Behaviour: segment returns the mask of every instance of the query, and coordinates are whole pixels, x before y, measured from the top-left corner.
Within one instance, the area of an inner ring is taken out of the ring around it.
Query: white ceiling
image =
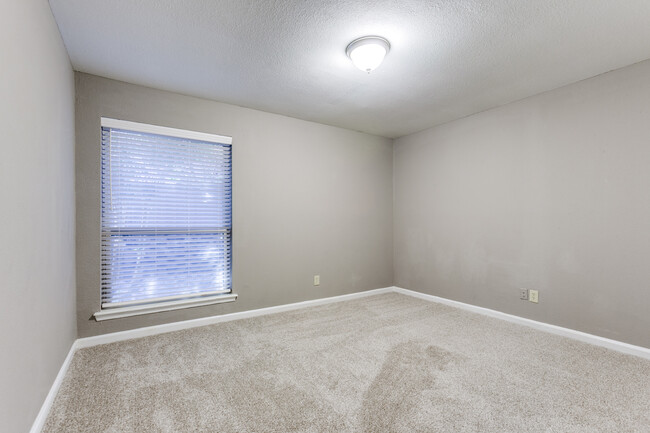
[[[650,0],[252,0],[49,0],[75,70],[134,83],[390,137],[401,136],[650,58]],[[392,43],[392,49],[381,66],[369,75],[354,68],[345,54],[346,45],[355,38],[370,34],[382,35]]]

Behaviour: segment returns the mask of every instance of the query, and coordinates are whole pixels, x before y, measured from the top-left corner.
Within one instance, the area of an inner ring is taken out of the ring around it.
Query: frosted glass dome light
[[[381,64],[385,56],[390,51],[390,44],[386,39],[378,36],[366,36],[353,41],[347,46],[346,53],[356,67],[365,72],[369,73]]]

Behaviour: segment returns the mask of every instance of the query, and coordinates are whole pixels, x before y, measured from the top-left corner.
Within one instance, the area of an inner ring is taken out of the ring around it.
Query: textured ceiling
[[[390,137],[397,137],[650,58],[650,0],[267,0],[49,0],[75,69],[106,77]],[[380,35],[388,39],[393,47],[382,65],[370,75],[355,69],[345,54],[346,45],[355,38],[370,34]]]

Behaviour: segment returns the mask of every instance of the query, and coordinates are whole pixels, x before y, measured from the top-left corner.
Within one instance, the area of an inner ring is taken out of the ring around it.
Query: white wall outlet
[[[520,299],[523,300],[528,300],[529,298],[529,296],[528,289],[520,289]]]
[[[529,301],[534,303],[538,303],[538,290],[531,290],[533,289],[529,290]]]
[[[313,285],[315,286],[319,286],[320,284],[320,275],[314,275],[313,281]]]

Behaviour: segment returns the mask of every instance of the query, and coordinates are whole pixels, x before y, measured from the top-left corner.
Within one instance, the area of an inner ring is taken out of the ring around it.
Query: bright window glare
[[[102,305],[106,307],[123,302],[151,302],[172,296],[193,296],[231,290],[231,145],[157,135],[112,128],[102,128]]]

